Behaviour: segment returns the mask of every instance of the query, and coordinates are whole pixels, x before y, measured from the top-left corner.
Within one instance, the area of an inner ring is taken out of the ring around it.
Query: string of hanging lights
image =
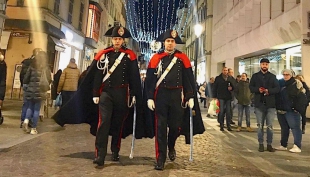
[[[127,20],[127,25],[132,35],[133,39],[137,41],[140,48],[142,54],[146,56],[150,56],[152,54],[151,43],[153,41],[162,33],[169,29],[176,29],[181,36],[184,30],[183,27],[185,25],[178,24],[176,23],[185,21],[186,24],[188,20],[188,14],[184,9],[184,4],[186,4],[187,0],[131,0],[123,0],[125,5]],[[192,4],[192,0],[190,0],[188,7],[189,10]],[[180,15],[176,12],[179,11]]]

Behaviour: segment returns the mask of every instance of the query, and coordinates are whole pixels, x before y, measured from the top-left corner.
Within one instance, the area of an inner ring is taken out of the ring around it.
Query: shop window
[[[59,14],[59,12],[60,0],[55,0],[54,3],[54,12],[55,14]]]
[[[78,29],[81,30],[82,30],[83,22],[84,7],[84,3],[81,3],[80,10],[79,20],[79,24]]]
[[[72,18],[73,10],[74,0],[70,0],[69,5],[68,19],[68,23],[72,23]]]
[[[17,6],[19,7],[23,7],[24,5],[24,1],[26,0],[17,0]]]
[[[90,4],[89,7],[88,19],[87,28],[86,37],[87,37],[94,39],[97,43],[99,39],[100,25],[100,21],[101,11],[94,5]]]

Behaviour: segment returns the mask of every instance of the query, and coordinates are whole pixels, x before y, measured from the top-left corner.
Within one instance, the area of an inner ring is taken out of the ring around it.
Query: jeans
[[[25,97],[24,95],[23,97],[23,102],[21,116],[21,122],[23,122],[26,116],[26,114],[28,106],[28,102],[26,98]]]
[[[242,126],[243,112],[245,109],[246,123],[247,127],[250,127],[250,105],[244,105],[238,104],[238,126],[240,127]]]
[[[224,116],[225,116],[224,114],[226,113],[226,121],[227,127],[230,127],[231,117],[231,100],[225,100],[219,99],[220,104],[219,121],[221,127],[225,126],[224,125]]]
[[[287,147],[290,130],[291,129],[293,134],[294,140],[294,144],[300,148],[301,148],[302,134],[302,132],[300,126],[301,121],[300,120],[300,114],[296,112],[286,112],[286,114],[277,114],[278,119],[281,129],[281,140],[280,142],[282,147]]]
[[[26,112],[26,116],[25,118],[30,120],[31,118],[33,123],[32,125],[32,128],[36,128],[37,127],[37,123],[39,118],[40,109],[41,105],[41,100],[35,100],[31,99],[33,100],[27,100],[27,103],[28,107]]]
[[[275,115],[275,108],[268,108],[264,106],[257,108],[256,106],[255,111],[257,122],[257,128],[258,126],[257,132],[258,140],[259,144],[263,144],[264,140],[264,125],[266,120],[267,132],[267,144],[270,145],[272,144],[273,138],[273,123]]]

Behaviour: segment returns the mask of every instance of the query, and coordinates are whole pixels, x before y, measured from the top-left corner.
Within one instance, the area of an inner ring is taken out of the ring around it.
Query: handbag
[[[62,104],[62,96],[60,92],[59,96],[58,94],[55,101],[55,106],[54,104],[55,107],[59,106],[59,108]]]

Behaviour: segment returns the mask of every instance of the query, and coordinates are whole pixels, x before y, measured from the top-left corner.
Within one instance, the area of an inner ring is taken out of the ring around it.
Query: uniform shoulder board
[[[165,50],[161,49],[156,53],[160,54],[165,52],[163,51]]]

